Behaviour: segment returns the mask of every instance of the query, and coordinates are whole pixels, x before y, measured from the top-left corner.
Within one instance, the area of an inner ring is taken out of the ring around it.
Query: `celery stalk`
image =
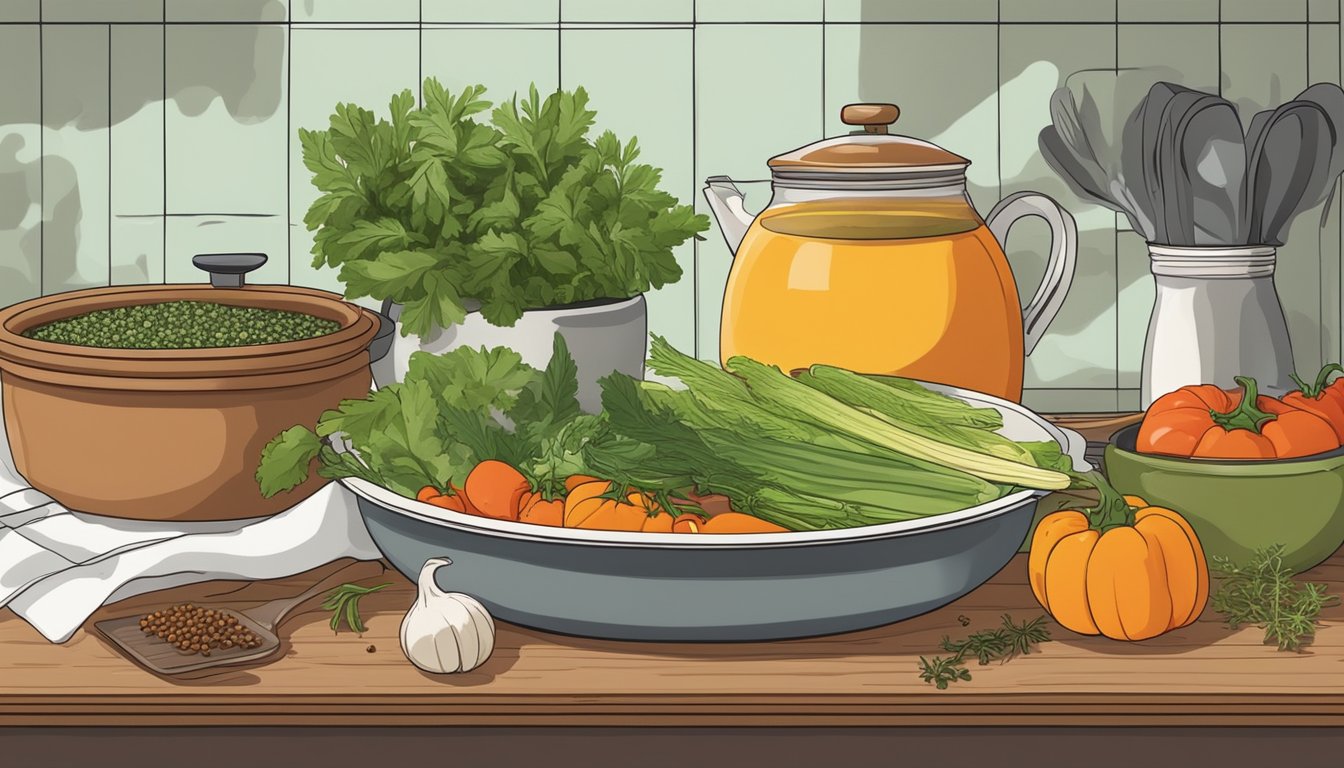
[[[774,368],[740,356],[728,360],[727,369],[745,380],[752,393],[763,407],[789,417],[809,422],[823,429],[834,430],[907,455],[944,465],[993,482],[1014,484],[1029,488],[1054,490],[1068,488],[1071,479],[1065,473],[1020,463],[936,440],[907,430],[841,402],[793,379]]]

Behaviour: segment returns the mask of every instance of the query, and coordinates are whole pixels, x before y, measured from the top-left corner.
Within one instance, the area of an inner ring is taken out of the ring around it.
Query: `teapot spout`
[[[727,176],[712,176],[707,178],[704,193],[719,229],[731,251],[736,252],[754,218],[744,207],[744,195]]]

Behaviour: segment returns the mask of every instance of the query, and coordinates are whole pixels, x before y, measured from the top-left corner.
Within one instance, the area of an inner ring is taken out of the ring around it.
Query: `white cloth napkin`
[[[335,482],[276,516],[237,521],[186,523],[130,521],[69,511],[27,484],[18,473],[0,423],[0,609],[7,605],[52,643],[66,642],[102,604],[161,589],[215,579],[272,579],[298,574],[344,557],[370,561],[380,557],[361,520],[353,494]]]

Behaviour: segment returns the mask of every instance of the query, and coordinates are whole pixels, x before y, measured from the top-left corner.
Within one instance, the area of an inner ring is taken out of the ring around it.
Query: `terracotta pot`
[[[322,291],[286,286],[251,286],[223,289],[202,284],[101,288],[47,296],[0,310],[0,386],[7,437],[18,471],[34,487],[71,509],[102,515],[147,520],[205,521],[259,517],[276,513],[306,498],[327,482],[315,475],[291,492],[268,499],[261,497],[255,477],[262,447],[279,432],[297,424],[309,425],[344,398],[363,398],[370,390],[369,345],[379,327],[377,315]],[[35,326],[103,308],[178,300],[193,300],[303,312],[340,323],[340,330],[317,338],[280,344],[189,350],[136,350],[83,347],[32,340],[20,334]]]

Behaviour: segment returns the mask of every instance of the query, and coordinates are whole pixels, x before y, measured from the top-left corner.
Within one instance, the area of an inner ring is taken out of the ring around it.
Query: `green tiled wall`
[[[496,100],[528,87],[587,87],[603,128],[639,137],[644,158],[664,169],[664,186],[704,211],[700,182],[711,173],[762,179],[770,155],[842,131],[838,109],[852,100],[894,101],[903,107],[899,131],[935,141],[972,159],[969,189],[982,214],[1005,194],[1030,188],[1058,198],[1079,221],[1080,259],[1073,291],[1027,366],[1027,404],[1052,411],[1137,408],[1142,347],[1154,292],[1144,244],[1124,218],[1073,197],[1035,148],[1050,93],[1077,69],[1165,65],[1186,85],[1220,90],[1248,111],[1294,96],[1307,82],[1340,81],[1340,0],[376,0],[4,0],[0,6],[0,230],[0,304],[84,286],[198,279],[188,259],[201,250],[265,250],[273,258],[258,279],[340,289],[333,273],[311,267],[311,237],[301,218],[315,196],[299,153],[296,128],[322,126],[338,100],[384,110],[391,94],[433,74],[454,88],[480,81]],[[1335,199],[1321,230],[1321,212],[1307,212],[1294,224],[1277,277],[1300,370],[1341,356],[1340,202]],[[706,358],[716,357],[722,293],[732,257],[716,232],[677,251],[685,278],[650,297],[651,328]],[[1025,300],[1041,277],[1048,234],[1029,220],[1015,228],[1006,247]],[[760,209],[769,197],[768,185],[748,184],[748,209]]]

